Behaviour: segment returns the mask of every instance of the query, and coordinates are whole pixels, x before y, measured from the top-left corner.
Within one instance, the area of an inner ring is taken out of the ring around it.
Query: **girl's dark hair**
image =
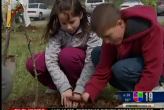
[[[43,38],[44,41],[48,41],[49,38],[54,36],[58,31],[60,28],[60,24],[58,18],[58,14],[65,11],[70,11],[68,10],[72,11],[73,16],[81,16],[79,15],[83,14],[83,17],[80,22],[80,26],[82,29],[83,35],[89,32],[90,28],[89,29],[89,24],[87,16],[87,12],[86,12],[85,8],[83,8],[80,2],[78,1],[80,0],[55,0],[55,2],[51,11],[50,18],[47,25],[45,33],[42,38]]]

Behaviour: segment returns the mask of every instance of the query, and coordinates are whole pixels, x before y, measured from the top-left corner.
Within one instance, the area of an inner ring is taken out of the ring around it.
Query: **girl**
[[[77,106],[77,103],[73,103],[70,99],[72,97],[72,93],[74,93],[74,97],[80,97],[84,90],[84,86],[91,76],[95,69],[90,57],[91,52],[94,47],[100,46],[102,42],[100,38],[95,34],[90,32],[88,19],[87,18],[87,14],[85,9],[83,8],[78,0],[56,0],[52,9],[49,22],[48,23],[46,32],[44,38],[45,41],[48,41],[48,45],[46,48],[45,53],[42,53],[35,55],[35,61],[37,71],[39,74],[38,79],[43,85],[47,86],[52,89],[56,89],[60,92],[61,96],[61,104],[67,107]],[[28,71],[34,76],[34,74],[31,57],[27,62],[26,66]]]

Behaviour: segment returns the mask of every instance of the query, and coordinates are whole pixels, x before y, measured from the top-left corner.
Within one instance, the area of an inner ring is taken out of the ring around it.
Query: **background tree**
[[[159,0],[140,0],[146,5],[153,6],[156,10],[157,3]]]

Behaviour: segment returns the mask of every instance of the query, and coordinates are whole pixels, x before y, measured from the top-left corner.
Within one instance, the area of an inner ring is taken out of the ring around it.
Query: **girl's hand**
[[[64,107],[71,108],[72,106],[72,100],[71,99],[72,95],[72,91],[73,90],[69,89],[65,91],[61,94],[61,103]]]

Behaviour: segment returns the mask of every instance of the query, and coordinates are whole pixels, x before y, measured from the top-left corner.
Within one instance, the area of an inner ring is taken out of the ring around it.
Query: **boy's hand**
[[[73,102],[73,107],[76,108],[79,106],[82,107],[84,107],[85,103],[88,102],[89,98],[89,94],[86,92],[82,94],[77,93],[73,93],[73,95],[71,99]]]
[[[81,99],[81,94],[77,93],[74,92],[73,95],[72,99],[73,101],[73,107],[76,108],[79,106],[79,102],[80,104],[82,97]]]
[[[65,107],[71,108],[72,106],[72,99],[71,101],[72,93],[73,93],[71,89],[69,89],[65,91],[61,94],[61,104]]]
[[[82,107],[83,108],[88,101],[89,99],[89,94],[86,92],[84,92],[81,96],[80,107]]]
[[[85,92],[82,94],[82,99],[84,102],[88,102],[89,98],[89,93]]]

